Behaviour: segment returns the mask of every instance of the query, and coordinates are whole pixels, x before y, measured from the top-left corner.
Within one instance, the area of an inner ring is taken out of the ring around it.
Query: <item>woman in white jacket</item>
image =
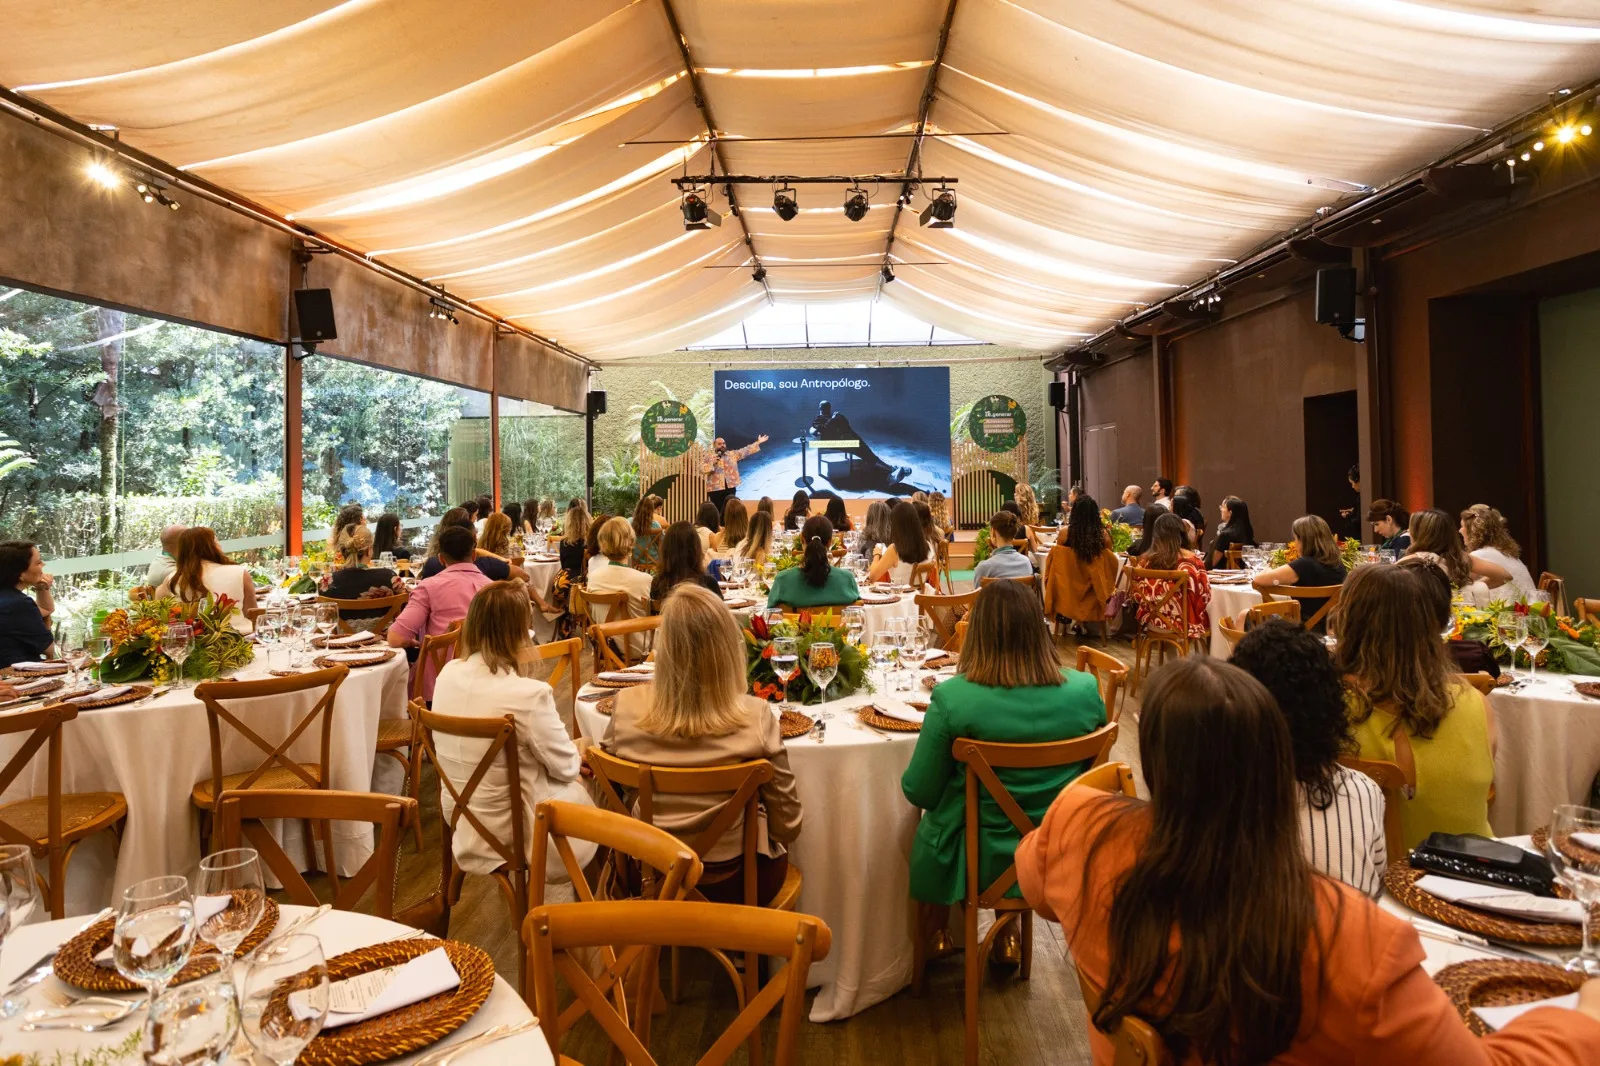
[[[526,588],[521,581],[499,581],[485,586],[473,597],[460,632],[456,658],[440,669],[434,689],[433,711],[463,718],[515,718],[519,779],[527,846],[531,853],[535,806],[546,799],[593,805],[579,777],[581,759],[556,709],[551,685],[519,673],[519,654],[529,645],[530,611]],[[501,754],[468,800],[472,812],[497,839],[508,847],[513,839],[510,786]],[[489,748],[489,741],[440,734],[434,736],[440,771],[461,791]],[[464,815],[455,825],[451,846],[458,865],[467,873],[487,875],[504,863],[501,857]],[[568,880],[560,859],[552,848],[544,875],[549,882]],[[449,791],[441,788],[441,814],[448,825],[455,806]],[[595,846],[573,841],[576,858],[584,865],[592,858]]]

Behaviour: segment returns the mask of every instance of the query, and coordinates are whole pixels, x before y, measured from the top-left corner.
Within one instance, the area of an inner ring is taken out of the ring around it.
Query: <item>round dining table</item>
[[[537,594],[542,602],[549,603],[553,592],[556,575],[561,569],[558,555],[529,555],[523,560],[522,568],[528,575],[530,588]],[[558,611],[548,613],[534,610],[532,632],[539,644],[553,639],[556,622],[564,612]]]
[[[42,1061],[72,1061],[73,1056],[122,1045],[144,1023],[145,1011],[137,1008],[127,1019],[94,1033],[55,1029],[26,1032],[21,1029],[26,1011],[60,1006],[85,994],[50,975],[27,989],[27,1010],[8,1020],[0,1020],[0,1053],[39,1056]],[[395,922],[355,912],[329,911],[296,931],[319,938],[326,957],[405,937],[415,937],[419,931]],[[503,977],[496,976],[489,998],[464,1025],[429,1047],[387,1061],[395,1066],[404,1066],[438,1050],[463,1044],[492,1027],[530,1022],[533,1016],[519,994]],[[0,954],[0,989],[8,985],[73,936],[84,924],[80,917],[23,926],[9,935]],[[465,1049],[451,1059],[455,1066],[492,1066],[497,1063],[514,1062],[528,1066],[555,1066],[547,1041],[537,1024],[479,1047]],[[286,923],[313,912],[308,906],[280,905],[280,922]],[[241,1056],[228,1059],[229,1066],[249,1066],[251,1060]],[[122,997],[142,1000],[143,992]]]
[[[1588,805],[1593,783],[1600,772],[1600,702],[1577,692],[1573,684],[1594,678],[1540,671],[1532,682],[1497,688],[1489,696],[1499,734],[1494,761],[1495,797],[1489,808],[1490,825],[1497,834],[1520,834],[1548,824],[1554,806],[1565,804]]]
[[[125,887],[147,878],[192,868],[202,856],[198,812],[189,798],[194,784],[211,776],[211,752],[206,710],[191,685],[131,704],[82,711],[63,727],[63,792],[122,792],[129,806],[126,825],[113,855],[113,833],[101,833],[76,850],[67,869],[66,914],[88,914],[114,901]],[[407,658],[401,652],[382,664],[350,668],[331,709],[329,787],[341,790],[399,792],[404,777],[394,759],[377,760],[375,750],[379,719],[407,718]],[[247,722],[276,744],[311,707],[321,692],[310,692],[274,700],[254,700],[235,708]],[[334,825],[337,857],[343,872],[354,872],[372,851],[371,827],[341,822]],[[222,749],[224,774],[254,769],[267,755],[234,730],[224,727]],[[40,754],[0,797],[7,802],[47,793],[47,760]],[[297,761],[314,762],[319,758],[320,730],[308,727],[287,752]],[[287,822],[281,835],[290,856],[304,854],[300,825]],[[231,676],[243,681],[269,677],[260,649],[255,660]],[[0,735],[0,766],[17,752],[27,734]]]
[[[1209,584],[1211,595],[1209,607],[1210,633],[1210,656],[1226,660],[1231,656],[1232,646],[1221,633],[1220,624],[1224,618],[1235,618],[1244,611],[1262,602],[1262,596],[1247,580],[1243,582],[1221,581],[1212,578]]]
[[[920,812],[904,798],[899,783],[914,750],[918,733],[880,731],[861,724],[856,717],[861,706],[890,697],[863,693],[796,709],[822,722],[824,729],[785,742],[803,809],[803,828],[788,853],[803,877],[799,911],[824,919],[832,932],[834,948],[827,958],[811,966],[809,984],[820,989],[811,1007],[810,1020],[818,1022],[847,1018],[893,995],[910,982],[912,966],[910,931],[909,854]],[[581,734],[597,744],[606,734],[608,719],[597,707],[598,700],[615,691],[590,685],[581,690],[577,713]],[[927,695],[919,680],[915,692]]]

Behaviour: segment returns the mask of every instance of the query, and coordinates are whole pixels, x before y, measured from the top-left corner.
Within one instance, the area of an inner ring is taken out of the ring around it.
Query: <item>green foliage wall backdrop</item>
[[[652,402],[673,397],[690,405],[698,417],[702,444],[714,438],[712,385],[715,368],[734,369],[760,364],[765,368],[818,366],[893,365],[908,363],[950,364],[952,409],[942,417],[954,418],[981,397],[997,392],[1014,397],[1025,408],[1028,420],[1030,477],[1035,481],[1047,476],[1054,464],[1054,444],[1050,436],[1055,421],[1047,402],[1047,384],[1052,377],[1042,367],[1038,353],[988,346],[893,347],[673,352],[648,362],[654,365],[633,367],[623,363],[605,367],[595,378],[593,386],[608,392],[608,413],[596,421],[597,497],[603,458],[614,464],[637,454],[640,415]],[[1004,362],[963,363],[955,360],[973,357],[1011,359]],[[663,366],[662,362],[679,359],[697,365]]]

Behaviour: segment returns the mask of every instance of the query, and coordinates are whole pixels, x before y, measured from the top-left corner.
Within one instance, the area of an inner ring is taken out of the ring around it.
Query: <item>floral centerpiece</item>
[[[839,657],[838,673],[829,687],[836,698],[850,695],[867,685],[867,659],[863,648],[846,640],[842,622],[842,607],[815,611],[801,611],[797,621],[771,625],[760,614],[752,615],[748,628],[743,630],[747,653],[747,677],[751,693],[769,702],[782,699],[783,688],[770,663],[773,637],[796,637],[802,672],[788,685],[788,695],[791,701],[801,704],[816,704],[824,702],[823,695],[804,670],[812,643],[832,642]]]
[[[802,565],[803,561],[803,551],[797,540],[795,544],[771,557],[775,565],[775,572],[781,572]]]
[[[1362,563],[1362,545],[1356,538],[1335,538],[1342,562],[1347,572],[1351,570]],[[1268,564],[1273,567],[1286,565],[1300,556],[1297,542],[1291,541],[1286,547],[1273,551],[1268,558]]]
[[[105,614],[98,622],[102,633],[110,640],[111,648],[99,671],[103,682],[120,683],[149,677],[159,683],[177,676],[175,665],[162,651],[161,644],[169,624],[188,624],[191,631],[190,653],[184,664],[183,675],[189,678],[207,678],[244,666],[253,660],[253,647],[229,622],[237,604],[227,596],[207,596],[202,602],[182,603],[173,597],[139,600]]]
[[[1548,621],[1549,643],[1538,655],[1537,666],[1557,672],[1600,676],[1600,630],[1591,622],[1580,622],[1568,616],[1557,615],[1549,603],[1519,603],[1493,600],[1487,607],[1477,607],[1457,600],[1452,606],[1454,621],[1453,638],[1479,641],[1488,646],[1499,662],[1512,663],[1513,651],[1502,642],[1497,624],[1498,616],[1506,611],[1543,617]],[[1525,648],[1517,657],[1519,665],[1526,664],[1528,657]]]
[[[1117,554],[1125,553],[1139,537],[1140,532],[1129,524],[1113,520],[1111,509],[1102,508],[1101,513],[1102,521],[1110,535],[1112,543],[1112,550]]]

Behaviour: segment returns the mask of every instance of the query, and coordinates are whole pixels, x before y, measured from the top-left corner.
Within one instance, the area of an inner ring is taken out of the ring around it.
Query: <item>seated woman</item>
[[[599,568],[608,565],[608,561],[599,546],[599,534],[612,515],[597,514],[591,522],[585,546],[587,562],[586,567],[585,580],[592,578]]]
[[[374,536],[364,526],[349,526],[341,534],[337,549],[343,562],[333,573],[328,585],[320,594],[330,598],[344,600],[386,597],[403,593],[406,587],[394,570],[372,566]],[[355,622],[380,618],[387,612],[383,608],[367,610],[347,610],[340,612],[344,619]]]
[[[526,536],[530,536],[536,532],[536,526],[538,510],[538,498],[529,498],[521,502],[521,523],[517,531]]]
[[[1219,507],[1220,522],[1215,541],[1206,556],[1208,570],[1229,567],[1228,552],[1231,547],[1255,546],[1256,542],[1247,503],[1236,496],[1227,496]]]
[[[729,497],[724,506],[721,521],[720,530],[711,538],[711,550],[721,555],[731,554],[744,539],[748,531],[750,519],[748,508],[736,497]]]
[[[769,517],[775,517],[775,506],[773,501],[770,496],[762,496],[757,504],[756,512],[766,513]]]
[[[536,528],[541,525],[548,529],[554,529],[557,523],[556,505],[554,498],[540,498],[535,523]],[[658,496],[654,501],[658,507],[661,501]]]
[[[473,596],[461,627],[454,659],[445,663],[435,679],[432,710],[443,715],[490,719],[515,718],[520,798],[530,856],[535,807],[548,799],[592,807],[593,803],[580,777],[581,759],[556,706],[551,685],[520,673],[520,655],[531,648],[529,599],[518,581],[487,584]],[[510,789],[503,756],[497,756],[469,800],[471,811],[497,840],[509,846],[514,839]],[[439,771],[459,789],[464,788],[489,748],[489,740],[434,733]],[[450,844],[456,861],[466,873],[489,874],[505,862],[464,815],[454,825]],[[550,881],[566,881],[565,867],[552,848],[544,875]],[[574,852],[580,865],[592,859],[596,845],[573,840]],[[441,815],[448,825],[455,805],[449,790],[440,788]]]
[[[363,505],[351,502],[341,508],[336,517],[328,539],[329,546],[335,548],[335,553],[339,537],[347,530],[355,527],[366,528],[367,525]]]
[[[1160,604],[1175,582],[1166,578],[1138,578],[1130,591],[1137,606],[1137,618],[1140,626],[1151,626],[1168,631],[1185,633],[1192,640],[1209,640],[1210,630],[1209,612],[1210,594],[1209,582],[1198,555],[1184,547],[1186,532],[1182,519],[1167,511],[1152,508],[1156,515],[1150,548],[1137,559],[1137,567],[1148,570],[1185,572],[1189,578],[1188,610],[1185,618],[1179,596],[1175,595]]]
[[[927,502],[933,525],[937,531],[939,539],[948,542],[954,542],[954,531],[948,516],[948,502],[946,496],[937,490],[929,494]]]
[[[1405,555],[1395,563],[1417,577],[1438,631],[1453,633],[1455,627],[1452,606],[1452,589],[1448,578],[1436,557],[1429,553]],[[1446,646],[1459,671],[1466,673],[1486,673],[1495,678],[1500,677],[1500,668],[1494,655],[1485,642],[1451,636],[1446,641]]]
[[[772,780],[760,787],[760,825],[756,831],[758,903],[768,903],[783,884],[789,866],[785,847],[798,837],[802,824],[802,807],[777,720],[765,702],[747,693],[745,643],[733,616],[719,599],[694,583],[682,583],[667,598],[654,644],[656,668],[651,683],[619,691],[602,746],[621,758],[657,767],[713,767],[761,759],[769,760],[775,770]],[[743,903],[743,817],[740,813],[703,859],[706,868],[697,889],[714,902]],[[714,822],[730,796],[656,793],[653,800],[654,824],[689,842]]]
[[[1571,1066],[1590,1061],[1600,1041],[1600,979],[1586,983],[1578,1011],[1537,1008],[1482,1039],[1465,1027],[1447,995],[1420,968],[1425,955],[1415,929],[1351,888],[1315,873],[1302,851],[1291,740],[1283,716],[1264,687],[1238,668],[1204,656],[1169,660],[1149,680],[1138,725],[1140,758],[1150,797],[1147,803],[1083,787],[1064,788],[1039,828],[1016,848],[1022,894],[1042,917],[1058,921],[1080,975],[1104,992],[1088,1032],[1095,1063],[1111,1064],[1114,1050],[1106,1034],[1132,1015],[1152,1025],[1178,1062],[1291,1063],[1306,1066],[1513,1066]]]
[[[1154,506],[1144,510],[1140,534],[1128,548],[1126,554],[1131,559],[1137,559],[1149,552],[1154,539],[1154,530],[1156,522],[1163,514],[1170,513],[1170,509]]]
[[[1032,589],[1003,580],[980,590],[973,605],[957,676],[935,687],[913,755],[900,783],[907,801],[924,811],[913,839],[910,860],[910,892],[914,900],[940,909],[922,916],[923,935],[945,928],[948,906],[961,900],[965,891],[966,859],[964,842],[966,768],[952,757],[952,743],[960,738],[1007,743],[1041,743],[1087,735],[1107,723],[1106,711],[1093,675],[1062,668]],[[1037,823],[1060,790],[1091,765],[1088,760],[1068,766],[997,770],[997,776],[1031,819]],[[987,791],[980,790],[979,885],[986,888],[1010,865],[1020,834]],[[1013,885],[1008,898],[1021,896]]]
[[[631,527],[635,538],[630,564],[637,569],[653,571],[659,561],[661,525],[656,513],[663,502],[661,498],[652,494],[646,494],[637,504],[632,518]]]
[[[1346,583],[1334,623],[1340,639],[1333,656],[1347,687],[1347,704],[1361,758],[1397,763],[1417,783],[1415,795],[1403,804],[1404,848],[1411,849],[1433,832],[1493,836],[1486,813],[1498,733],[1488,701],[1460,676],[1439,635],[1439,628],[1418,574],[1399,567],[1379,564],[1357,567]]]
[[[590,530],[590,522],[587,508],[582,500],[574,500],[563,518],[563,532],[558,544],[560,564],[574,583],[585,577],[583,564]]]
[[[632,527],[626,519],[615,517],[606,521],[599,534],[598,543],[605,563],[591,570],[586,587],[588,593],[607,593],[621,591],[628,593],[629,616],[648,616],[651,612],[651,574],[627,565],[634,555],[635,539]],[[606,622],[610,615],[609,607],[595,606],[592,615],[596,622]]]
[[[523,533],[523,521],[521,504],[516,501],[509,501],[502,506],[501,511],[510,521],[510,528],[509,535],[514,537]]]
[[[481,551],[478,546],[477,527],[471,517],[472,512],[464,508],[451,508],[442,516],[430,547],[430,552],[419,573],[420,579],[427,579],[441,572],[446,565],[441,559],[438,548],[440,536],[444,530],[453,526],[466,528],[474,532],[475,556],[472,561],[483,574],[492,581],[510,580],[514,576],[513,569],[507,560],[496,555]]]
[[[832,496],[828,499],[824,514],[833,525],[836,532],[840,533],[852,531],[854,527],[848,515],[843,498],[836,496]]]
[[[1060,534],[1045,563],[1044,584],[1045,617],[1052,620],[1063,616],[1077,625],[1105,624],[1107,604],[1115,591],[1119,568],[1098,505],[1090,496],[1080,496],[1071,509],[1067,527]]]
[[[892,538],[890,523],[890,509],[887,503],[879,499],[869,504],[862,525],[862,531],[857,553],[869,564],[876,558],[878,551],[886,549]]]
[[[50,621],[55,609],[51,577],[45,573],[41,555],[34,542],[14,540],[0,543],[0,666],[9,667],[15,663],[53,657],[55,646]],[[32,589],[37,599],[26,595]]]
[[[154,598],[175,597],[182,602],[199,602],[209,596],[227,596],[234,604],[229,620],[232,627],[241,634],[250,634],[254,628],[244,613],[255,609],[255,586],[246,566],[233,564],[223,552],[213,530],[201,526],[187,529],[178,540],[173,572],[155,591]]]
[[[1345,581],[1346,573],[1337,542],[1325,520],[1315,515],[1307,515],[1295,520],[1292,526],[1292,545],[1299,555],[1286,564],[1263,572],[1254,578],[1253,585],[1258,590],[1269,590],[1275,586],[1292,586],[1323,587],[1340,585]],[[1323,598],[1300,600],[1302,620],[1308,620],[1322,609],[1327,600]]]
[[[734,549],[732,553],[734,560],[742,562],[754,570],[758,570],[765,565],[769,556],[772,540],[773,519],[769,513],[758,511],[750,517],[745,537]]]
[[[810,515],[810,502],[807,493],[803,490],[797,490],[792,499],[791,505],[783,517],[783,530],[788,531],[798,530]]]
[[[720,532],[720,516],[716,505],[707,500],[699,507],[693,528],[701,542],[702,550],[709,553],[713,539]]]
[[[1527,567],[1520,559],[1520,549],[1515,539],[1511,536],[1504,518],[1499,511],[1485,504],[1476,504],[1461,512],[1459,532],[1470,558],[1498,566],[1509,575],[1509,580],[1494,587],[1492,596],[1488,581],[1463,591],[1469,602],[1486,604],[1495,600],[1511,602],[1523,600],[1538,587]]]
[[[720,585],[706,572],[703,552],[696,528],[685,522],[677,522],[668,527],[663,536],[660,563],[651,584],[650,595],[657,612],[673,588],[684,582],[697,584],[721,598]]]
[[[387,551],[397,560],[409,560],[412,553],[409,545],[405,542],[399,516],[391,512],[383,514],[377,521],[373,534],[373,554],[377,558]]]
[[[905,503],[890,512],[890,544],[869,569],[867,576],[869,581],[886,581],[900,585],[909,585],[915,566],[933,560],[932,548],[925,534],[922,522],[915,504]]]
[[[914,505],[925,539],[928,543],[930,551],[930,559],[938,560],[940,547],[944,542],[944,530],[938,525],[934,519],[931,506],[925,501],[917,501]]]
[[[1297,810],[1305,856],[1314,868],[1375,899],[1381,894],[1388,857],[1384,832],[1384,792],[1368,775],[1340,766],[1338,758],[1356,751],[1340,676],[1321,639],[1298,625],[1275,618],[1251,629],[1234,649],[1230,662],[1260,681],[1272,695],[1287,724],[1293,755]]]
[[[847,569],[831,566],[830,551],[833,535],[832,525],[821,515],[809,518],[801,529],[800,538],[804,548],[802,565],[779,572],[771,585],[767,606],[774,607],[783,604],[798,608],[847,605],[858,601],[859,593],[854,574]]]
[[[511,542],[512,525],[510,517],[502,512],[492,512],[483,522],[477,549],[480,556],[492,556],[508,563],[512,561],[513,550]]]
[[[1043,524],[1040,507],[1037,496],[1031,485],[1024,481],[1019,481],[1014,488],[1012,501],[1014,512],[1019,519],[1023,537],[1023,543],[1019,545],[1019,549],[1030,555],[1045,546],[1032,528]]]
[[[1467,554],[1458,525],[1447,512],[1434,508],[1411,513],[1408,528],[1411,544],[1406,554],[1429,553],[1438,558],[1455,591],[1487,603],[1491,598],[1504,598],[1497,590],[1512,580],[1512,573],[1489,558]]]

